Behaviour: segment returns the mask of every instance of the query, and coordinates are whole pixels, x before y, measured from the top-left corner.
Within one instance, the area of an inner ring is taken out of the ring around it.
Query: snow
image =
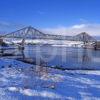
[[[69,70],[63,71],[51,68],[44,68],[40,70],[36,70],[36,67],[38,66],[28,64],[18,61],[10,59],[8,59],[0,58],[0,100],[46,100],[50,99],[51,100],[99,100],[100,98],[100,71],[98,70],[92,71],[94,70],[77,70],[73,71]],[[42,71],[43,70],[45,71]]]
[[[84,43],[80,41],[76,41],[62,40],[57,40],[43,39],[36,39],[32,40],[28,39],[30,40],[26,39],[25,42],[27,44],[51,44],[53,46],[62,46],[71,47],[77,45],[79,47],[81,47],[83,44]],[[9,44],[13,43],[18,44],[16,43],[20,43],[23,41],[21,40],[13,40],[7,41],[9,40],[4,40],[6,44],[7,42]]]

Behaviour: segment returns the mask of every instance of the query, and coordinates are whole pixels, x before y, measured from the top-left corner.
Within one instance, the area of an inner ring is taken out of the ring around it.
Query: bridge
[[[1,37],[1,40],[2,38],[4,42],[8,44],[12,44],[22,48],[24,47],[26,39],[27,40],[42,39],[44,39],[51,40],[49,39],[54,40],[63,40],[74,41],[78,41],[83,42],[84,46],[85,46],[90,43],[90,44],[95,45],[96,41],[96,39],[95,39],[91,36],[84,32],[75,36],[69,36],[55,35],[46,34],[35,28],[30,26],[23,28],[14,32],[7,34]]]

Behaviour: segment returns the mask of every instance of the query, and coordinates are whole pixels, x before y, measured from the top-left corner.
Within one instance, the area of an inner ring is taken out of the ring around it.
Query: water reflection
[[[25,56],[24,50],[19,50],[20,54],[21,53],[23,61],[26,57]]]
[[[55,66],[62,66],[68,68],[87,68],[90,69],[88,68],[92,69],[95,68],[100,69],[100,62],[97,62],[93,59],[95,58],[96,60],[97,56],[100,60],[100,51],[96,51],[91,49],[73,48],[57,47],[47,46],[43,47],[41,45],[39,50],[36,49],[36,46],[29,46],[31,47],[26,47],[25,51],[24,52],[23,58],[26,57],[31,58],[36,60],[37,57],[37,60],[41,59],[40,53],[42,56],[42,60],[46,63],[48,64],[46,65]],[[48,62],[43,59],[44,58],[46,59],[47,58],[49,59],[50,56],[54,56],[52,58],[54,59],[47,60],[49,61]],[[52,52],[53,49],[57,49],[55,51],[57,52],[53,53]],[[37,55],[38,53],[38,57]]]
[[[16,52],[15,53],[16,55],[20,55],[20,56],[23,60],[27,59],[29,60],[33,60],[30,62],[35,62],[35,64],[42,65],[40,64],[47,66],[59,66],[67,68],[71,68],[78,69],[76,68],[86,69],[84,68],[91,69],[100,69],[100,60],[96,61],[97,58],[100,59],[100,51],[96,51],[91,49],[73,48],[61,47],[43,46],[40,46],[38,47],[34,45],[35,46],[29,45],[31,46],[27,46],[26,45],[25,50],[19,50]]]
[[[91,62],[92,58],[92,54],[90,50],[89,52],[88,49],[83,49],[82,58],[81,56],[82,60],[83,63],[87,63]]]

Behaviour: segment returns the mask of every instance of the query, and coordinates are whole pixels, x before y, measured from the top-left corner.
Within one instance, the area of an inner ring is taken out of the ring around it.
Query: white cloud
[[[74,35],[78,34],[82,32],[86,32],[91,35],[96,36],[100,36],[100,24],[75,24],[77,25],[73,25],[69,27],[67,27],[63,26],[54,28],[48,28],[42,29],[44,32],[52,34],[66,35]]]
[[[72,28],[77,29],[81,29],[85,27],[85,24],[79,24],[81,25],[76,25],[72,26]]]
[[[0,27],[9,27],[10,25],[10,23],[4,21],[0,21]]]
[[[40,29],[45,33],[53,34],[64,35],[69,35],[69,36],[78,34],[82,32],[87,32],[89,34],[94,36],[94,35],[96,36],[100,36],[100,24],[96,24],[94,23],[92,24],[86,23],[84,24],[77,24],[67,27],[69,26],[65,27],[67,26],[60,26],[53,28],[48,28]],[[3,31],[9,32],[14,31],[18,29],[22,29],[21,28],[25,27],[25,25],[13,23],[8,22],[4,21],[0,21],[0,31],[3,32],[1,31],[5,32]],[[81,20],[83,20],[82,18]]]
[[[9,32],[14,31],[21,28],[25,27],[26,26],[21,24],[9,22],[4,21],[0,21],[0,34],[8,33]]]

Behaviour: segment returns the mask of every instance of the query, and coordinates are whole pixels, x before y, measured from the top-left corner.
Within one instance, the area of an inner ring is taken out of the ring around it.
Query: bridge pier
[[[20,50],[24,50],[26,48],[23,46],[18,46],[19,51]]]
[[[100,41],[97,41],[94,46],[95,51],[96,50],[100,50]]]

